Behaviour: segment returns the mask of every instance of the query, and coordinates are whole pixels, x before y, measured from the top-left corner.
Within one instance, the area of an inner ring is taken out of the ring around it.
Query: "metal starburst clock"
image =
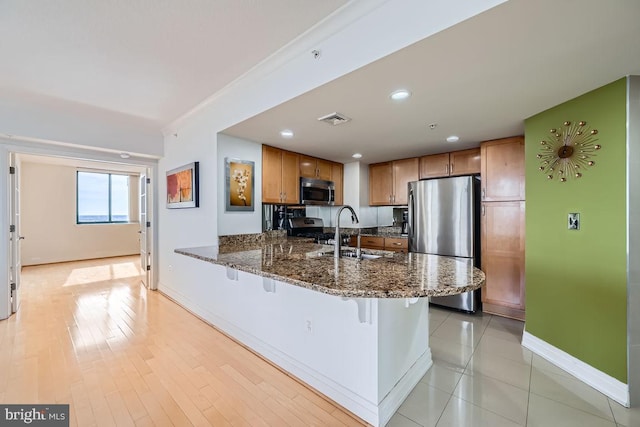
[[[550,129],[550,138],[540,141],[541,147],[536,157],[540,160],[539,170],[546,174],[548,179],[558,178],[560,182],[566,182],[569,178],[582,178],[583,171],[595,165],[594,157],[597,151],[601,149],[601,145],[596,144],[598,131],[589,127],[585,121],[574,123],[565,120],[561,129]]]

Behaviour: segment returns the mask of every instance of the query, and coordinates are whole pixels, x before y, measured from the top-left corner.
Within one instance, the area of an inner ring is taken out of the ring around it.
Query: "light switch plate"
[[[571,230],[579,230],[580,228],[580,214],[578,213],[569,213],[568,216],[568,229]]]

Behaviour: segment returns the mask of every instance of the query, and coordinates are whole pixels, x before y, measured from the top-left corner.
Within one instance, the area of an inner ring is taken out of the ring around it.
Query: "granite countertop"
[[[332,295],[347,297],[392,298],[405,298],[454,295],[481,287],[485,280],[485,274],[476,268],[452,258],[425,254],[364,250],[363,253],[375,253],[382,256],[376,259],[360,260],[354,258],[344,257],[337,260],[332,256],[333,246],[314,244],[307,239],[283,238],[246,244],[224,244],[219,247],[215,246],[175,249],[177,253],[205,261]]]

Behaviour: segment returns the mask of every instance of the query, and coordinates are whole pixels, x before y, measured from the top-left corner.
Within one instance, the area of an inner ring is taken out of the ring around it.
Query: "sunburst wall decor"
[[[561,129],[550,129],[551,137],[540,142],[541,146],[540,152],[536,157],[541,160],[539,170],[546,174],[548,179],[558,178],[560,182],[565,182],[571,178],[581,178],[584,170],[595,165],[594,157],[596,151],[601,149],[601,145],[596,144],[598,131],[594,129],[589,129],[585,121],[574,123],[565,120]]]

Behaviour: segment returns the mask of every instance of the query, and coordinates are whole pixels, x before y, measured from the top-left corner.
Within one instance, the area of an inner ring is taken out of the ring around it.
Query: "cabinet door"
[[[383,237],[371,236],[362,236],[361,239],[361,247],[364,248],[379,249],[383,249],[384,247],[384,243],[385,239]]]
[[[262,203],[282,203],[282,151],[279,149],[263,145],[262,156]]]
[[[449,176],[449,171],[450,157],[449,153],[443,153],[441,154],[429,155],[420,157],[419,162],[419,178],[421,179],[443,177]]]
[[[391,238],[387,237],[384,242],[384,246],[385,250],[388,250],[398,252],[408,252],[408,238]]]
[[[293,152],[283,151],[282,154],[282,172],[281,176],[282,182],[283,202],[289,204],[299,203],[300,174],[299,173],[299,155]]]
[[[332,163],[331,178],[335,185],[335,192],[334,197],[335,205],[343,205],[344,201],[343,200],[343,165],[339,163]]]
[[[486,282],[482,289],[483,311],[523,320],[525,311],[524,260],[525,226],[524,201],[492,202],[482,204],[482,268],[486,276]]]
[[[392,204],[397,205],[408,205],[408,182],[417,181],[419,177],[419,158],[410,158],[401,160],[393,161],[393,187]]]
[[[524,187],[524,137],[514,137],[504,139],[485,142],[481,144],[481,165],[482,197],[484,201],[496,201],[525,200]]]
[[[300,167],[300,176],[310,178],[317,178],[317,171],[316,158],[311,157],[302,155],[300,155],[299,163]]]
[[[322,180],[326,180],[328,181],[332,179],[332,169],[333,163],[325,160],[317,159],[316,165],[317,171],[317,178]]]
[[[475,174],[479,174],[481,171],[481,157],[480,148],[476,148],[474,149],[464,150],[452,152],[450,154],[450,176],[454,176]]]
[[[383,163],[371,164],[369,167],[369,205],[391,205],[391,198],[393,186],[393,177],[392,162],[385,162]]]

